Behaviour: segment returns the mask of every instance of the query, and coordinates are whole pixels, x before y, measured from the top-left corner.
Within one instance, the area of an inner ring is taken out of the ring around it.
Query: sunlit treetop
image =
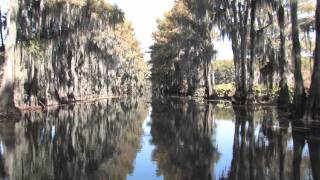
[[[158,30],[152,34],[155,41],[159,43],[168,43],[169,38],[172,38],[183,30],[181,25],[185,22],[191,21],[191,14],[188,10],[184,2],[185,1],[180,0],[176,1],[174,6],[172,10],[166,12],[163,20],[157,20],[158,24]]]
[[[67,3],[73,5],[82,7],[83,6],[88,6],[89,8],[92,12],[101,13],[112,11],[114,9],[119,9],[115,6],[113,6],[105,0],[45,0],[44,3],[44,5],[50,6],[58,3]]]

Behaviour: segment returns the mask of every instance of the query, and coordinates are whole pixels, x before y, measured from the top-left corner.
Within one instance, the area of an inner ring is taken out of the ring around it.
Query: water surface
[[[99,102],[79,104],[74,106],[63,107],[45,112],[25,112],[21,120],[15,123],[0,123],[0,178],[15,179],[105,179],[116,180],[127,179],[132,180],[151,179],[181,180],[234,179],[245,180],[254,179],[258,180],[271,179],[319,179],[320,157],[320,138],[313,133],[300,128],[292,128],[290,121],[277,112],[274,107],[258,107],[251,109],[240,107],[233,107],[227,103],[207,103],[203,101],[173,98],[163,99],[154,99],[151,103],[140,99],[111,99]]]

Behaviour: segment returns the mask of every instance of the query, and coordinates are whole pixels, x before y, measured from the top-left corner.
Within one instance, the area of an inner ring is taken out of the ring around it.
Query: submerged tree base
[[[289,89],[287,84],[284,84],[286,85],[282,88],[280,88],[279,97],[277,102],[278,104],[278,108],[282,109],[289,110],[290,100]]]
[[[21,116],[21,112],[18,108],[12,107],[7,107],[9,108],[1,109],[0,110],[0,122],[15,121],[16,121],[20,120]]]

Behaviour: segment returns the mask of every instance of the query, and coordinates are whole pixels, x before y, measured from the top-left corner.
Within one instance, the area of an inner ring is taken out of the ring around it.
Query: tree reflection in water
[[[2,177],[7,177],[11,179],[126,179],[126,176],[133,171],[133,163],[136,155],[140,147],[140,138],[142,131],[142,124],[148,114],[148,105],[133,99],[120,101],[115,99],[89,104],[83,104],[44,113],[29,112],[24,114],[23,118],[19,123],[2,125],[0,134],[1,142],[4,143],[5,149],[0,157],[1,161],[0,172]]]
[[[234,107],[236,117],[233,152],[233,157],[229,174],[221,179],[242,180],[268,180],[315,179],[319,179],[319,176],[313,171],[311,174],[310,161],[312,157],[312,152],[319,152],[320,149],[316,149],[319,145],[319,141],[314,140],[308,141],[308,133],[301,131],[295,131],[296,127],[292,129],[288,120],[282,119],[280,114],[270,107],[261,107],[257,110],[241,107]],[[304,149],[304,145],[307,141],[309,145],[309,150],[310,154],[306,153],[308,149]],[[312,158],[318,163],[319,163],[319,158]],[[289,144],[293,141],[293,147]],[[312,168],[319,167],[312,165]]]
[[[310,127],[302,126],[296,123],[292,124],[282,113],[278,113],[274,108],[265,106],[250,108],[240,107],[224,104],[219,104],[189,99],[173,98],[153,99],[151,115],[151,137],[143,138],[142,124],[149,112],[149,105],[138,99],[110,100],[62,108],[44,113],[30,112],[24,113],[22,121],[15,123],[0,123],[0,177],[14,179],[111,179],[119,180],[138,176],[130,176],[135,173],[134,168],[147,173],[152,177],[163,178],[167,180],[198,180],[219,179],[242,180],[271,180],[320,179],[320,145],[319,124],[314,124]],[[148,158],[142,158],[142,163],[148,164],[157,163],[157,172],[152,168],[140,166],[134,167],[134,162],[138,152],[140,157],[149,157],[151,153],[143,154],[152,151],[152,161]],[[142,145],[146,151],[139,151]]]
[[[174,99],[170,99],[154,100],[152,106],[152,142],[156,147],[153,154],[153,159],[157,162],[158,168],[158,174],[169,180],[202,179],[258,180],[264,180],[319,179],[319,173],[316,169],[320,166],[320,145],[319,136],[313,135],[309,132],[304,132],[295,127],[291,128],[290,120],[285,118],[272,107],[257,107],[253,108],[237,107],[233,107],[233,112],[225,107],[203,102],[199,103],[194,100],[180,99]],[[223,138],[215,139],[222,136],[217,136],[216,131],[220,128],[215,117],[219,117],[220,121],[230,121],[234,123],[234,132],[232,153],[223,152],[219,147],[222,144],[231,142],[225,142]],[[222,156],[232,156],[230,166],[226,168],[226,171],[215,171],[222,168],[215,168]],[[305,143],[309,144],[304,148]]]
[[[152,141],[156,146],[153,155],[153,159],[157,161],[158,169],[158,175],[163,175],[164,179],[171,180],[182,180],[195,179],[204,180],[213,178],[212,170],[216,161],[219,159],[219,154],[214,146],[211,138],[214,131],[214,127],[212,122],[213,114],[213,104],[199,104],[194,101],[182,100],[170,100],[164,99],[162,100],[153,101],[152,106],[152,125],[151,127]]]

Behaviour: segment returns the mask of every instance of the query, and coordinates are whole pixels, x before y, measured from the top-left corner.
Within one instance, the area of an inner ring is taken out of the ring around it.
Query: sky
[[[115,4],[122,9],[125,13],[127,19],[132,21],[135,31],[136,36],[140,42],[143,50],[145,54],[145,59],[148,60],[150,59],[150,55],[145,52],[149,52],[149,47],[153,44],[152,33],[157,30],[157,25],[156,21],[158,17],[162,19],[165,12],[170,10],[173,6],[175,0],[108,0],[111,4]],[[231,49],[231,45],[229,41],[219,41],[214,43],[215,48],[218,52],[217,59],[232,59],[233,55]]]
[[[162,18],[165,12],[170,10],[173,6],[174,0],[109,0],[107,1],[113,4],[117,4],[125,13],[127,19],[132,21],[135,31],[137,37],[140,42],[144,52],[149,51],[149,47],[153,44],[152,34],[157,28],[156,18]],[[150,58],[148,54],[144,57],[148,60]]]
[[[2,11],[6,11],[7,7],[8,0],[0,0],[0,4],[1,8]]]

